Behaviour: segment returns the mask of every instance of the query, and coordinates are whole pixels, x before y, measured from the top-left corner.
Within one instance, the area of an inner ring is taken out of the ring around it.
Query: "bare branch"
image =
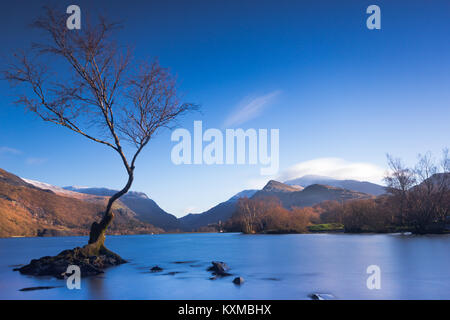
[[[33,25],[47,36],[42,42],[33,44],[30,50],[15,54],[13,61],[2,74],[13,86],[24,90],[17,93],[17,103],[46,121],[65,127],[95,142],[108,146],[118,153],[129,176],[126,186],[110,199],[102,222],[93,229],[102,231],[91,235],[91,240],[99,239],[112,219],[111,207],[113,202],[128,191],[132,185],[136,160],[158,129],[169,127],[181,115],[197,107],[195,104],[181,102],[178,95],[175,79],[166,68],[162,68],[157,61],[141,64],[137,70],[131,67],[132,51],[129,47],[121,47],[114,40],[113,36],[119,25],[100,17],[94,25],[85,20],[83,30],[68,30],[65,25],[66,16],[46,7],[44,16],[36,20]],[[121,142],[128,142],[135,149],[129,159],[125,152]]]

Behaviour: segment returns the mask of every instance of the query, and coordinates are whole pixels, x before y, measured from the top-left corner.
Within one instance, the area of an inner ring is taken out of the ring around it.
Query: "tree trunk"
[[[129,177],[126,186],[121,190],[109,198],[105,212],[100,223],[94,221],[91,227],[89,240],[88,245],[85,246],[84,249],[89,256],[98,255],[104,253],[113,253],[104,246],[105,238],[105,234],[108,227],[112,222],[114,218],[114,214],[112,210],[112,206],[115,201],[128,192],[131,187],[134,178],[133,171],[128,173]]]
[[[133,170],[128,170],[129,177],[126,186],[121,190],[112,196],[109,200],[104,214],[100,223],[93,222],[90,233],[89,243],[81,248],[78,247],[71,250],[65,250],[53,257],[46,256],[39,259],[34,259],[29,264],[17,269],[15,269],[23,274],[39,276],[48,275],[61,279],[65,273],[68,265],[76,265],[80,267],[83,276],[94,275],[100,274],[102,269],[112,266],[118,265],[127,262],[115,253],[107,249],[104,244],[105,240],[105,233],[108,227],[111,223],[114,217],[112,210],[113,203],[123,195],[129,191],[133,181]]]

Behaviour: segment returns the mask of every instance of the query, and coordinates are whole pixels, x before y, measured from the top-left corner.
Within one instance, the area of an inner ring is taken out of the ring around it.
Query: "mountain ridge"
[[[220,222],[224,222],[230,218],[235,211],[237,202],[240,198],[247,197],[249,198],[255,194],[258,190],[248,189],[240,192],[236,194],[227,200],[218,204],[215,206],[201,213],[191,213],[179,218],[179,220],[184,231],[193,231],[199,228],[208,226],[210,224],[215,224]]]
[[[166,231],[175,231],[180,228],[180,224],[177,218],[173,215],[165,211],[153,200],[148,197],[145,193],[136,191],[129,191],[119,199],[123,203],[130,209],[137,214],[137,218],[140,220],[151,224]],[[63,188],[63,189],[91,195],[104,196],[111,196],[117,192],[117,190],[105,188],[92,188],[86,187],[78,188],[73,186],[69,186]]]
[[[277,187],[286,190],[293,190],[289,192],[286,191],[282,192],[272,190],[272,188],[264,188],[253,195],[252,199],[277,198],[285,208],[290,209],[296,207],[306,207],[313,206],[325,201],[335,200],[336,201],[344,201],[356,199],[366,199],[374,197],[374,196],[364,193],[337,187],[320,184],[313,184],[308,186],[301,190],[294,190],[282,187],[284,185],[289,186],[278,181]],[[269,181],[268,184],[273,182]]]
[[[269,180],[261,190],[245,190],[236,194],[228,200],[218,204],[204,212],[195,214],[189,214],[180,218],[179,217],[183,230],[188,231],[192,231],[210,224],[217,224],[219,221],[224,222],[232,216],[236,209],[236,205],[239,198],[247,197],[252,199],[277,198],[285,208],[313,206],[325,201],[333,200],[344,201],[355,199],[367,199],[373,197],[373,195],[337,187],[319,184],[308,185],[304,188],[300,186],[289,185],[275,180]]]
[[[299,185],[303,187],[306,187],[313,184],[320,184],[333,186],[354,191],[361,192],[377,196],[381,195],[386,193],[385,187],[371,182],[365,181],[361,181],[349,179],[344,179],[342,180],[324,176],[316,175],[306,175],[301,177],[285,181],[284,183],[288,185]]]
[[[100,219],[108,198],[98,198],[87,201],[82,199],[59,194],[49,189],[41,189],[0,168],[0,237],[25,236],[88,235],[93,222]],[[157,228],[150,224],[138,220],[135,213],[126,207],[120,201],[113,205],[113,210],[116,216],[107,234],[161,233],[162,229]]]
[[[364,199],[374,197],[370,194],[327,184],[311,183],[318,181],[341,185],[348,182],[356,183],[358,187],[366,186],[365,182],[353,180],[338,180],[327,177],[308,175],[297,179],[289,180],[285,183],[270,179],[261,190],[250,189],[239,192],[227,200],[220,203],[201,213],[191,213],[179,218],[163,210],[157,203],[142,192],[130,191],[119,199],[115,204],[115,208],[140,223],[147,224],[161,231],[195,231],[203,227],[228,220],[236,210],[236,204],[240,198],[262,199],[268,197],[277,198],[285,208],[313,206],[322,202],[330,200],[343,201],[354,199]],[[57,196],[79,200],[98,206],[98,210],[103,210],[100,204],[104,205],[110,196],[118,191],[103,187],[68,186],[61,188],[46,183],[18,177],[0,168],[0,183],[8,183],[10,187],[21,187],[36,190]],[[371,192],[381,192],[383,187],[369,183],[369,187],[376,186],[376,190]],[[0,194],[0,198],[6,199],[7,196]]]

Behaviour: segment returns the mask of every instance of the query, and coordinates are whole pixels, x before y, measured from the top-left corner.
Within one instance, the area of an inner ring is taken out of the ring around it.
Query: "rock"
[[[169,275],[173,276],[177,274],[184,273],[186,272],[183,271],[171,271],[173,272],[169,272],[164,275]]]
[[[314,293],[309,295],[309,297],[313,300],[334,300],[335,298],[332,294],[322,293]]]
[[[75,265],[79,267],[81,272],[82,277],[97,275],[103,273],[102,269],[112,266],[118,265],[127,262],[112,252],[106,251],[97,256],[87,256],[83,249],[78,247],[77,248],[63,251],[56,256],[52,257],[48,256],[37,259],[33,259],[29,264],[13,270],[18,271],[22,274],[38,276],[52,276],[59,279],[65,279],[67,268],[70,265]]]
[[[223,262],[213,261],[212,264],[207,270],[213,273],[213,275],[220,276],[230,276],[231,274],[227,272],[230,268],[228,267],[226,263]]]
[[[153,267],[149,270],[152,272],[159,272],[163,271],[163,268],[160,267],[156,265],[156,266]]]
[[[59,286],[39,286],[37,287],[29,287],[20,289],[19,291],[27,291],[42,290],[46,290],[56,288]]]
[[[244,282],[244,278],[240,277],[236,277],[233,281],[234,284],[239,285],[243,284]]]

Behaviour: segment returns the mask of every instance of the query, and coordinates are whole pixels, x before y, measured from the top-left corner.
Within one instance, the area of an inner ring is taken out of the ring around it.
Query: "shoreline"
[[[249,236],[254,235],[266,235],[270,236],[283,235],[308,235],[319,234],[342,235],[393,235],[416,236],[436,236],[441,235],[446,236],[450,236],[450,232],[436,233],[416,234],[408,231],[402,232],[355,232],[333,231],[317,231],[315,232],[306,232],[302,233],[292,232],[268,232],[254,233],[232,232],[178,232],[180,233],[173,232],[153,234],[124,234],[120,235],[116,234],[112,235],[105,235],[108,237],[137,236],[149,236],[172,235],[195,234],[237,234]],[[60,238],[69,238],[76,237],[89,239],[89,235],[61,235],[59,236],[20,236],[0,237],[0,239],[38,239],[53,238],[51,239]]]

